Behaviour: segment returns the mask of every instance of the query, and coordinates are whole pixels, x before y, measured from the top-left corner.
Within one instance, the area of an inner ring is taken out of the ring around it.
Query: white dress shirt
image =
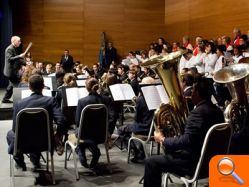
[[[207,54],[206,54],[203,59],[203,62],[205,67],[204,71],[205,69],[205,73],[207,73],[206,77],[208,78],[212,78],[212,75],[214,71],[216,62],[218,58],[216,53],[213,54],[211,53]]]

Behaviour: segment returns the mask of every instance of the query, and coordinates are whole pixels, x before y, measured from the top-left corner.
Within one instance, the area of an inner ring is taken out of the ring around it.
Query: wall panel
[[[182,36],[186,34],[192,36],[192,44],[195,37],[200,35],[208,39],[215,38],[219,37],[223,35],[227,35],[232,36],[233,27],[237,27],[246,33],[249,29],[249,20],[248,16],[249,8],[249,0],[232,1],[234,0],[208,0],[210,1],[200,0],[193,1],[187,0],[165,0],[165,21],[166,33],[169,37],[170,41],[182,41]]]
[[[38,0],[34,1],[30,0],[23,0],[21,4],[16,0],[19,5],[15,8],[18,10],[15,15],[15,21],[14,30],[15,34],[22,36],[25,45],[31,40],[34,44],[31,51],[35,60],[57,62],[65,48],[69,49],[75,60],[78,60],[86,64],[92,64],[98,62],[98,57],[100,45],[100,38],[101,32],[105,32],[108,39],[112,41],[117,49],[120,56],[125,56],[131,50],[146,48],[151,41],[156,39],[164,34],[164,1],[158,0],[80,0]]]

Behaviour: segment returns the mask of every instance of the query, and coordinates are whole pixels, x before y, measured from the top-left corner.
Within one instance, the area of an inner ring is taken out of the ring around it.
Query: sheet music
[[[74,88],[66,88],[66,92],[67,104],[69,106],[77,106],[78,102],[78,100],[82,98],[87,96],[88,94],[88,90],[87,92],[86,88],[82,87],[83,88],[72,87]]]
[[[126,84],[117,84],[109,86],[112,96],[115,102],[116,101],[123,101],[132,100],[135,95],[135,94],[131,86],[132,85]]]
[[[125,100],[132,100],[135,96],[135,94],[131,86],[132,85],[126,84],[121,84],[121,87]]]
[[[78,75],[77,78],[80,79],[87,79],[87,75]]]
[[[82,88],[78,88],[78,93],[79,99],[80,99],[89,95],[89,93],[85,87],[80,87]]]
[[[44,85],[50,89],[51,90],[53,90],[52,78],[50,77],[43,77],[44,81]]]
[[[30,96],[32,93],[32,91],[28,89],[26,90],[22,90],[21,93],[21,99],[23,99]],[[52,97],[52,95],[51,90],[45,89],[43,89],[42,92],[43,95],[46,96]]]
[[[21,99],[23,99],[30,96],[32,93],[32,91],[28,89],[26,90],[22,90],[21,93]]]
[[[163,103],[165,104],[169,103],[169,98],[167,94],[165,89],[164,89],[163,85],[157,85],[156,87],[162,102]]]
[[[112,96],[114,101],[118,101],[125,100],[123,93],[120,87],[120,84],[117,84],[109,86]]]
[[[78,86],[85,86],[86,80],[76,80],[77,87]]]
[[[159,107],[162,102],[160,96],[156,87],[154,86],[145,86],[141,88],[142,91],[147,105],[149,110],[153,110],[159,108]]]

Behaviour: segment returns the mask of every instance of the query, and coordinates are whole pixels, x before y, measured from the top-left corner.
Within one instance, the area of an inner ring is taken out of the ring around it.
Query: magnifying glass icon
[[[234,171],[235,169],[235,165],[233,161],[229,158],[227,157],[222,158],[220,161],[219,160],[217,167],[219,168],[217,168],[220,174],[221,173],[222,175],[229,176],[227,175],[232,175],[235,180],[241,185],[245,184],[244,183],[244,180],[239,177]]]

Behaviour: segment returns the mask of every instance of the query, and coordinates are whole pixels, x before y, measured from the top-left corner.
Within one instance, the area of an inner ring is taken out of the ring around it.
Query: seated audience
[[[190,40],[189,36],[185,36],[182,38],[183,46],[183,47],[192,51],[193,51],[193,48],[191,44],[190,45]]]
[[[233,52],[234,54],[233,59],[234,63],[238,63],[241,58],[243,58],[243,53],[241,47],[242,46],[235,46]]]
[[[195,107],[190,113],[185,123],[185,129],[183,134],[179,136],[175,137],[166,137],[159,131],[155,131],[154,134],[155,141],[161,144],[165,149],[165,155],[159,155],[153,156],[147,159],[145,163],[144,184],[145,187],[161,187],[161,180],[163,172],[170,172],[182,176],[188,175],[192,176],[199,158],[202,145],[206,134],[209,128],[215,124],[220,123],[224,121],[222,111],[214,105],[211,101],[211,94],[209,91],[209,85],[205,79],[201,77],[193,86],[192,100],[195,106]]]

